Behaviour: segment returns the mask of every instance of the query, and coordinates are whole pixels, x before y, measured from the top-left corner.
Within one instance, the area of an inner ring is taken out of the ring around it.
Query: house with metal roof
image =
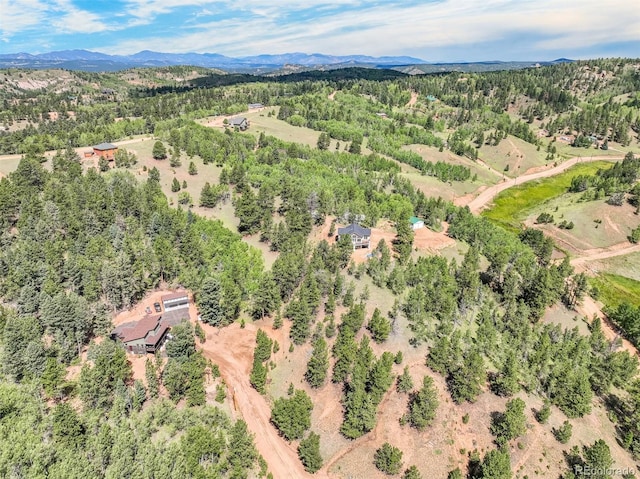
[[[162,304],[165,311],[169,311],[177,309],[188,308],[190,303],[188,293],[186,292],[180,292],[164,295],[161,298]]]
[[[240,131],[245,131],[249,126],[249,121],[244,117],[235,117],[237,118],[232,118],[229,122],[229,124],[232,128],[242,130]]]
[[[354,249],[365,248],[369,248],[370,244],[371,233],[371,229],[363,227],[356,223],[353,223],[345,227],[338,229],[338,239],[344,236],[349,236],[351,240]]]
[[[101,144],[93,146],[93,154],[104,158],[110,160],[114,160],[115,153],[118,149],[117,146],[110,143],[101,143]]]

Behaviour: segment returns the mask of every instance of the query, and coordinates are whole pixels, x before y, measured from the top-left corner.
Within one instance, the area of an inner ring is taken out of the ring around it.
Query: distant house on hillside
[[[114,160],[115,153],[118,149],[117,146],[110,143],[102,143],[93,147],[93,154],[104,158],[108,160]]]
[[[261,103],[250,103],[248,106],[249,109],[259,109],[264,108],[264,105]]]
[[[414,216],[412,216],[409,221],[410,221],[411,226],[412,230],[415,230],[420,229],[424,227],[424,221]]]
[[[232,118],[229,123],[229,124],[232,128],[237,129],[241,131],[244,131],[248,129],[249,125],[249,121],[244,117],[239,117],[235,118]]]
[[[371,229],[363,227],[355,223],[353,223],[345,227],[338,229],[338,239],[343,236],[349,236],[351,240],[354,249],[363,248],[369,248],[370,245]]]

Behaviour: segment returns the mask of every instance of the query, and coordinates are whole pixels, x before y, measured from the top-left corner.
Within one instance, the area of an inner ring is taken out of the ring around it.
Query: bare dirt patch
[[[321,472],[313,476],[305,471],[297,456],[294,446],[280,437],[270,422],[271,411],[266,399],[251,387],[249,378],[255,344],[256,326],[248,323],[244,329],[236,323],[221,330],[207,325],[203,325],[207,338],[206,342],[200,346],[204,355],[218,365],[223,379],[227,385],[235,411],[246,421],[249,429],[255,436],[255,443],[258,450],[268,463],[270,472],[277,478],[290,479],[317,477],[324,478],[329,477]]]
[[[415,91],[412,90],[410,99],[406,105],[405,105],[407,108],[412,107],[417,103],[417,101],[419,94]]]

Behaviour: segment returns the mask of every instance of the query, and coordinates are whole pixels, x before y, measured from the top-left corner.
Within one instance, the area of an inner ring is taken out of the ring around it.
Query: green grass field
[[[598,291],[598,297],[606,306],[615,307],[626,301],[636,306],[640,305],[640,281],[635,280],[624,276],[610,273],[602,273],[596,277],[589,280],[591,287],[596,287]]]
[[[593,175],[598,169],[612,167],[611,163],[603,161],[589,163],[577,164],[561,174],[551,177],[538,180],[514,187],[502,192],[495,198],[493,207],[482,214],[493,222],[511,230],[519,229],[520,222],[526,217],[529,210],[565,193],[570,185],[573,178],[579,175]]]

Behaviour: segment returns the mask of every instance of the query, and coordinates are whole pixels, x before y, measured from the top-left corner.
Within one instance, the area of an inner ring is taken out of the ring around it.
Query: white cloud
[[[56,0],[52,9],[59,13],[59,16],[52,21],[52,25],[62,32],[71,33],[87,33],[98,32],[118,28],[110,26],[103,22],[97,14],[84,10],[79,9],[72,4],[70,0]]]
[[[48,8],[47,4],[39,0],[0,0],[0,31],[3,38],[7,38],[26,29],[39,25],[44,18]]]
[[[364,53],[378,55],[425,51],[455,46],[476,47],[480,43],[494,42],[520,35],[529,37],[531,50],[560,50],[618,42],[640,41],[640,11],[634,3],[627,0],[609,0],[606,6],[595,0],[568,0],[561,4],[555,0],[487,0],[481,1],[457,0],[406,6],[402,4],[364,4],[359,11],[332,12],[319,18],[284,24],[280,19],[293,10],[319,6],[357,5],[358,1],[329,2],[322,0],[270,2],[268,9],[260,0],[247,0],[241,3],[242,8],[261,14],[253,16],[189,26],[189,30],[168,42],[166,38],[126,40],[111,47],[109,51],[132,52],[147,48],[178,52],[191,51],[224,53],[230,55],[245,55],[257,53],[281,53],[293,51],[322,52],[336,54]],[[185,4],[180,0],[136,0],[157,12]],[[223,5],[224,1],[184,0],[191,4]],[[486,52],[485,58],[504,58],[502,52]]]
[[[70,0],[43,1],[39,0],[0,0],[0,13],[1,17],[0,29],[3,38],[9,39],[13,35],[27,31],[37,29],[44,32],[47,28],[55,27],[54,33],[87,33],[107,30],[109,27],[99,19],[99,16],[91,12],[77,8]]]

